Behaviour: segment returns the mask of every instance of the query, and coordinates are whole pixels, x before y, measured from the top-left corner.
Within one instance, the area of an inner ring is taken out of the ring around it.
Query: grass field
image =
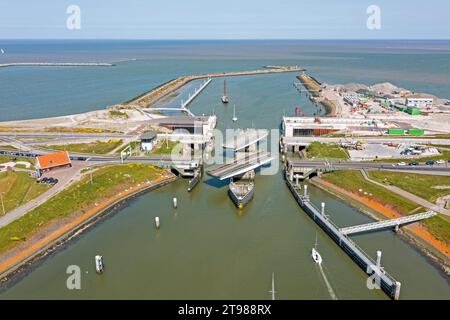
[[[169,155],[171,154],[173,149],[180,143],[178,142],[174,142],[170,141],[167,143],[166,139],[162,144],[160,148],[157,149],[152,152],[153,154],[162,155]]]
[[[31,158],[14,157],[6,156],[0,156],[0,164],[11,162],[27,162],[31,164],[31,166],[29,169],[29,170],[33,170],[35,169],[34,164],[35,166],[35,159]]]
[[[403,215],[408,215],[420,206],[379,186],[377,186],[365,180],[359,171],[337,171],[335,172],[324,175],[324,179],[338,186],[354,193],[358,193],[359,189],[372,194],[372,198],[378,202],[397,211],[399,213]],[[450,243],[450,217],[439,214],[439,215],[421,222],[421,224],[427,228],[430,233],[438,239],[446,243]]]
[[[317,142],[312,142],[307,148],[307,153],[308,159],[324,159],[328,158],[337,159],[348,159],[349,157],[347,152],[336,144],[328,144]]]
[[[124,142],[121,140],[110,140],[106,141],[99,141],[88,143],[60,145],[42,146],[40,147],[56,150],[66,151],[78,153],[95,154],[106,154],[112,151],[121,145]]]
[[[429,201],[434,203],[440,197],[450,194],[450,176],[440,176],[416,174],[401,173],[397,172],[375,171],[370,171],[369,173],[370,177],[382,183],[393,185]],[[447,185],[448,189],[433,188],[439,186],[443,187]]]
[[[14,150],[18,150],[17,148],[11,145],[1,145],[0,148],[3,149]]]
[[[20,206],[35,198],[50,188],[49,186],[36,183],[36,180],[30,177],[27,172],[0,172],[0,191],[3,195],[5,208],[7,212],[8,212]],[[3,213],[0,207],[0,214],[4,214]]]
[[[92,173],[92,185],[88,175],[80,181],[61,192],[45,203],[34,209],[19,219],[0,229],[0,251],[3,251],[19,239],[24,241],[34,232],[54,219],[66,217],[73,213],[82,213],[96,205],[95,203],[108,198],[129,187],[141,183],[152,180],[160,176],[163,170],[151,166],[139,164],[128,164],[103,167]]]
[[[325,175],[322,178],[344,189],[354,193],[359,193],[359,189],[361,189],[365,192],[372,194],[372,198],[384,205],[386,205],[404,215],[408,214],[419,206],[416,204],[395,194],[384,188],[375,185],[365,180],[360,171],[352,170],[344,170],[340,171],[336,171]]]

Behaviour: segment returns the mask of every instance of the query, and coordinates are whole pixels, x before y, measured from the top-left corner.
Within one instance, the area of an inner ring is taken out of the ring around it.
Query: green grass
[[[432,218],[422,221],[421,223],[427,228],[429,232],[439,240],[445,243],[450,243],[450,217],[444,215],[438,214],[438,215]]]
[[[11,145],[1,145],[0,148],[3,149],[14,150],[18,150],[17,148]]]
[[[76,153],[97,154],[106,154],[112,151],[121,145],[124,142],[121,140],[109,140],[107,141],[99,141],[88,143],[73,144],[63,145],[59,145],[43,146],[41,147],[56,150],[67,151]]]
[[[411,213],[420,206],[400,196],[395,194],[384,188],[373,184],[365,180],[364,179],[360,171],[337,171],[323,176],[324,179],[346,190],[357,193],[359,189],[363,189],[365,192],[372,193],[372,198],[382,204],[395,210],[403,215],[407,215]],[[446,243],[450,243],[450,217],[439,214],[437,216],[423,221],[421,223],[434,237]],[[425,183],[431,183],[428,179]],[[371,173],[371,177],[374,178],[373,173]]]
[[[350,170],[343,170],[330,173],[323,176],[324,179],[344,189],[354,193],[359,193],[359,189],[361,189],[365,192],[373,194],[371,198],[395,210],[404,215],[407,215],[419,206],[413,202],[391,192],[383,187],[377,186],[365,180],[360,171]]]
[[[171,141],[167,142],[167,140],[165,140],[160,147],[152,152],[153,154],[162,155],[170,155],[175,147],[180,143],[178,142],[173,142]]]
[[[110,110],[109,113],[112,118],[121,118],[128,119],[129,117],[127,113],[122,111],[114,110]]]
[[[36,183],[36,180],[30,177],[27,172],[2,172],[0,175],[0,193],[3,193],[4,199],[4,203],[6,211],[8,212],[22,205],[35,198],[41,194],[49,189],[50,187],[46,185]],[[1,210],[0,214],[4,214]]]
[[[338,146],[337,144],[328,144],[317,142],[312,142],[307,148],[308,159],[323,159],[327,158],[338,159],[348,159],[348,155],[346,151]]]
[[[0,164],[11,162],[27,162],[31,164],[31,168],[30,166],[29,170],[34,170],[35,168],[35,159],[33,158],[14,157],[8,156],[0,156]],[[18,167],[20,167],[19,165]]]
[[[128,146],[132,146],[131,147],[132,152],[136,150],[139,151],[140,149],[140,142],[138,141],[132,141],[132,142],[126,145],[125,145],[116,152],[116,154],[120,155]]]
[[[369,173],[370,177],[382,183],[396,186],[404,190],[416,195],[433,203],[440,197],[450,194],[450,189],[437,189],[432,187],[437,186],[450,186],[450,176],[443,176],[427,175],[380,171],[370,171]]]
[[[160,176],[163,170],[148,165],[138,164],[128,164],[124,165],[105,166],[92,173],[93,181],[92,185],[90,182],[90,176],[88,175],[81,180],[58,194],[46,202],[10,224],[0,229],[0,251],[3,251],[19,239],[25,240],[40,228],[55,219],[67,217],[73,213],[82,213],[88,210],[94,206],[96,202],[109,198],[129,187],[137,184],[152,180]]]

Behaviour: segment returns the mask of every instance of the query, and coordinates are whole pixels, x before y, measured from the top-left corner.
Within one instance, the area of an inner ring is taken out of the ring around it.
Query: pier
[[[321,211],[311,203],[306,187],[304,190],[304,194],[302,196],[299,186],[294,184],[288,175],[286,175],[286,182],[292,194],[300,206],[330,237],[345,252],[352,258],[355,262],[371,279],[375,279],[375,281],[384,292],[391,298],[398,301],[400,295],[401,283],[399,282],[385,271],[381,266],[380,261],[375,261],[352,241],[348,236],[341,232],[339,227],[334,224],[325,213],[324,205]]]
[[[208,78],[200,87],[195,89],[193,94],[191,95],[190,93],[188,98],[184,103],[182,100],[181,105],[181,109],[187,109],[187,107],[202,91],[211,83],[212,79],[210,78]]]

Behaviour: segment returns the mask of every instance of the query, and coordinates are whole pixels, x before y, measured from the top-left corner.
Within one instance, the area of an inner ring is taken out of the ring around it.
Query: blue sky
[[[412,39],[450,39],[450,1],[446,0],[376,0],[323,0],[319,1],[295,0],[225,0],[221,1],[213,0],[82,0],[0,0],[0,38],[6,39],[29,38],[88,38],[171,39],[353,39],[389,39],[393,38]],[[67,7],[73,4],[81,8],[81,30],[67,30],[66,21],[69,16],[66,12]],[[378,5],[381,10],[381,30],[369,30],[365,24],[369,15],[365,12],[370,5]]]

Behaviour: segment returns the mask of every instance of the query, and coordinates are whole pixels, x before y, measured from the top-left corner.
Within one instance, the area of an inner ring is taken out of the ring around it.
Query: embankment
[[[335,117],[336,115],[336,107],[334,103],[330,100],[322,96],[320,92],[322,84],[316,79],[315,78],[311,76],[306,74],[303,74],[297,77],[306,89],[310,91],[314,97],[318,98],[318,100],[324,107],[326,111],[326,116],[331,117]]]
[[[450,255],[450,246],[447,244],[437,239],[424,228],[419,225],[412,225],[401,228],[406,232],[401,232],[405,237],[408,240],[424,253],[448,275],[450,275],[450,265],[449,261]],[[311,180],[312,184],[332,194],[356,207],[376,220],[380,220],[380,216],[384,218],[394,219],[402,216],[398,212],[387,206],[373,199],[370,199],[353,193],[329,182],[319,178],[314,178]]]
[[[208,78],[227,77],[251,75],[257,75],[304,71],[306,69],[296,66],[284,66],[286,67],[277,66],[275,67],[267,67],[266,69],[246,71],[227,72],[219,73],[211,73],[181,77],[175,79],[155,88],[148,92],[138,96],[124,103],[125,106],[138,105],[142,107],[147,107],[174,91],[180,88],[190,82],[195,80]]]
[[[56,220],[52,225],[58,225],[58,229],[48,232],[48,229],[39,231],[29,240],[28,240],[18,248],[14,248],[2,255],[4,258],[0,260],[0,282],[6,282],[23,269],[31,265],[49,252],[54,250],[67,240],[72,238],[88,227],[92,226],[98,220],[123,204],[128,200],[143,193],[151,191],[175,181],[177,177],[168,173],[159,177],[148,183],[138,184],[121,193],[116,195],[97,204],[92,208],[80,215],[77,215],[68,219],[63,219],[58,223]]]

